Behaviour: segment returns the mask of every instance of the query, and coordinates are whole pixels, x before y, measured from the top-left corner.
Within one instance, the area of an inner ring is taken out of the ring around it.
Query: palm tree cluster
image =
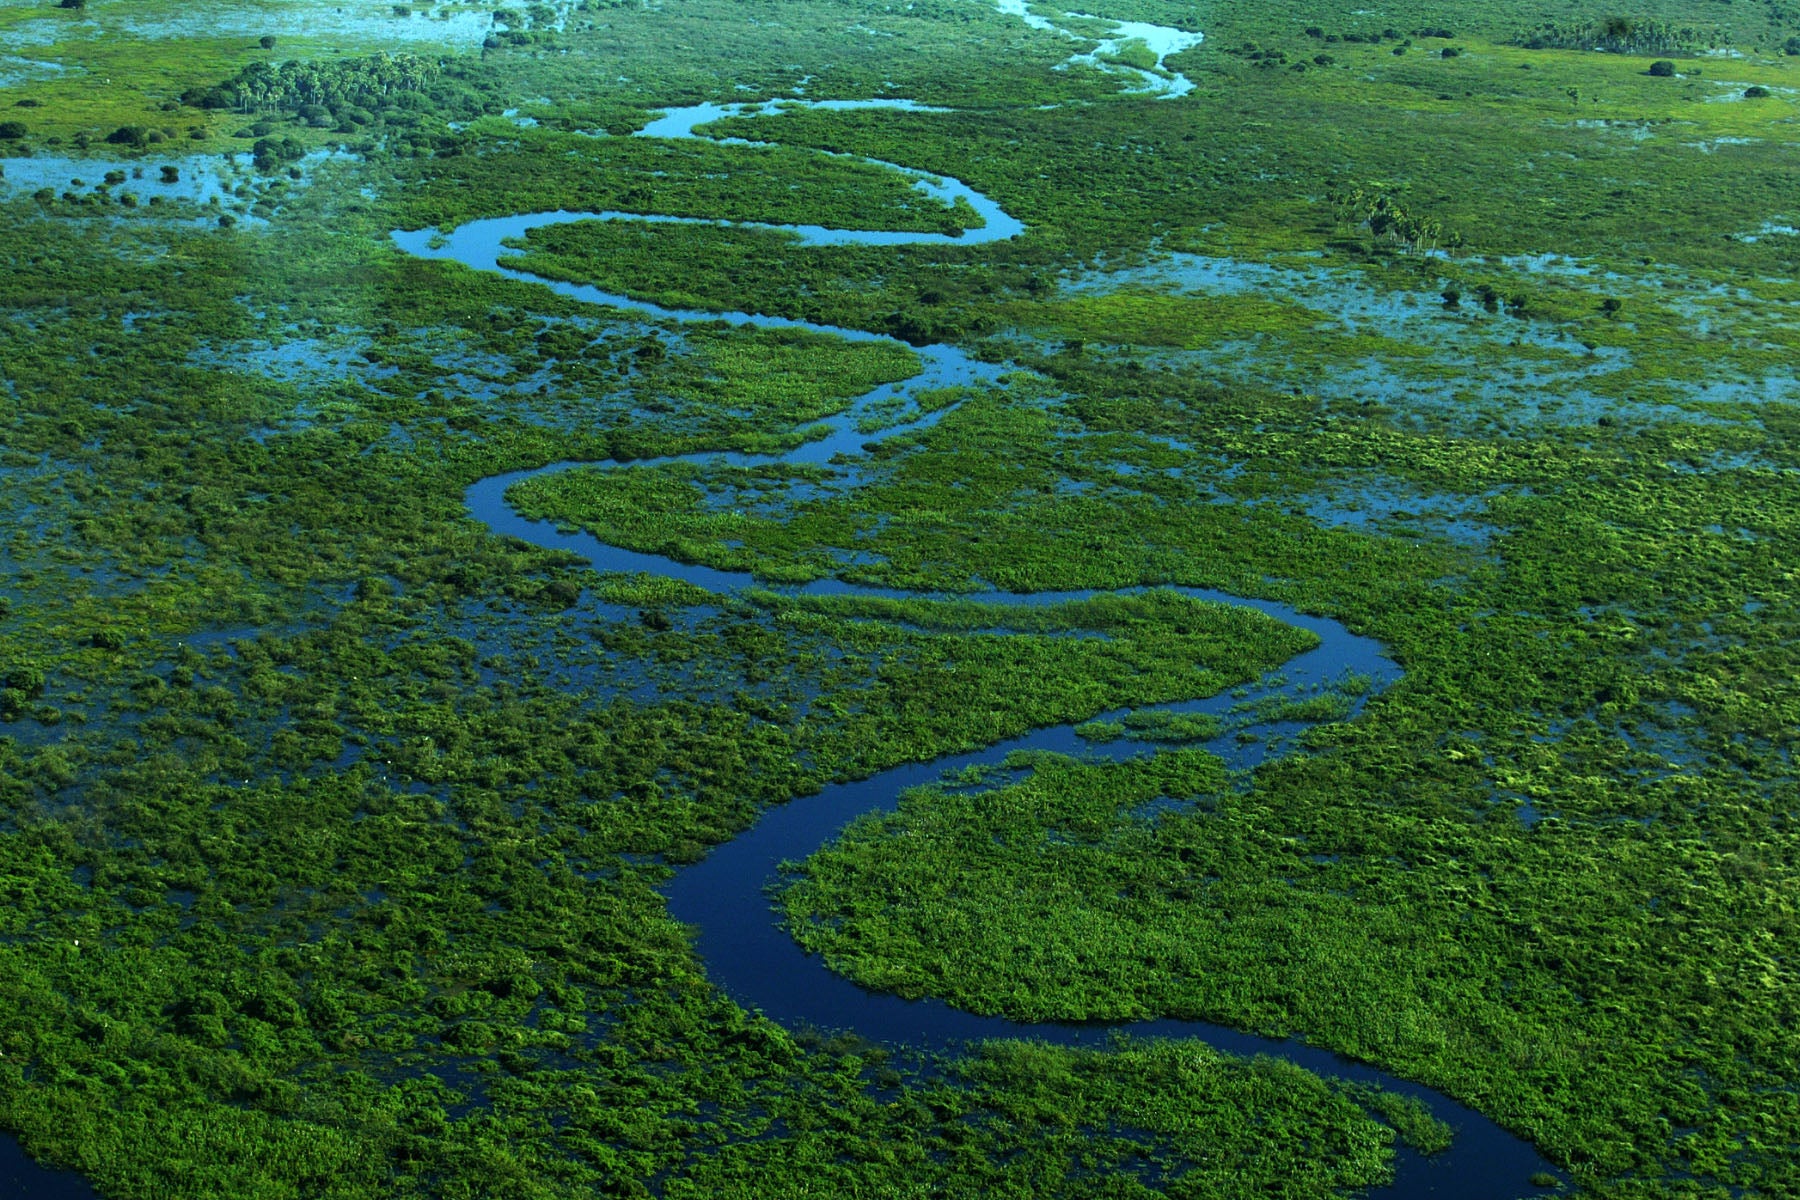
[[[1441,243],[1451,247],[1462,246],[1462,235],[1452,232],[1448,234],[1440,221],[1433,217],[1409,211],[1391,192],[1360,187],[1334,189],[1327,197],[1335,211],[1339,228],[1366,227],[1375,239],[1390,237],[1408,252],[1430,253]]]
[[[286,62],[278,66],[263,62],[252,63],[231,79],[214,86],[190,90],[181,97],[184,104],[211,109],[229,109],[247,114],[294,110],[312,105],[334,111],[348,107],[384,107],[395,97],[418,92],[440,72],[437,64],[414,55],[381,53],[364,58],[333,62]]]
[[[1514,38],[1514,43],[1532,49],[1591,49],[1623,54],[1679,54],[1696,52],[1724,44],[1727,39],[1723,31],[1689,26],[1676,27],[1664,22],[1614,16],[1598,21],[1543,24]]]

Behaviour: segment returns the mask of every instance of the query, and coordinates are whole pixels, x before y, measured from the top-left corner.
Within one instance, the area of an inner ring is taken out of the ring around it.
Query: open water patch
[[[1107,74],[1124,75],[1133,81],[1129,90],[1166,99],[1178,98],[1192,92],[1195,85],[1187,76],[1165,65],[1168,58],[1200,44],[1204,39],[1202,32],[1136,21],[1101,18],[1078,12],[1064,13],[1064,18],[1090,23],[1100,21],[1111,26],[1108,36],[1089,38],[1034,10],[1028,0],[997,0],[996,7],[1001,14],[1019,18],[1030,29],[1053,33],[1076,42],[1093,42],[1093,49],[1075,52],[1058,69],[1081,65]]]
[[[273,173],[258,169],[251,153],[146,155],[129,158],[37,154],[0,159],[0,200],[27,196],[144,212],[198,222],[213,222],[230,213],[232,219],[256,225],[295,188],[309,186],[318,170],[333,162],[355,160],[356,154],[338,149],[318,149]]]

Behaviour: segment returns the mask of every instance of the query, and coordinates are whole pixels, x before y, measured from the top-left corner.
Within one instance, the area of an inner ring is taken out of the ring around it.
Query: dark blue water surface
[[[49,1170],[33,1161],[14,1138],[0,1135],[0,1200],[96,1200],[97,1193],[87,1180],[74,1172]]]

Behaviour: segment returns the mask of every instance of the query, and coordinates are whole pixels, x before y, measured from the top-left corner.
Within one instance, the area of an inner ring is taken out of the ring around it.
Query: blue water
[[[0,1136],[0,1200],[96,1200],[98,1194],[86,1179],[73,1172],[51,1170],[38,1165],[24,1151],[17,1141],[10,1137]]]

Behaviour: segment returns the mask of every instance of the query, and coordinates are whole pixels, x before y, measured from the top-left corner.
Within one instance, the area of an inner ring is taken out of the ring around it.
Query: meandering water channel
[[[1395,1182],[1375,1194],[1395,1198],[1456,1195],[1471,1200],[1508,1200],[1530,1190],[1529,1177],[1552,1168],[1533,1147],[1480,1114],[1434,1091],[1299,1041],[1267,1039],[1203,1022],[1171,1020],[1084,1024],[1030,1023],[970,1014],[935,1000],[912,1001],[862,988],[804,952],[777,921],[764,894],[780,862],[808,857],[856,815],[894,808],[901,793],[968,767],[999,764],[1017,750],[1045,750],[1115,759],[1150,752],[1139,742],[1088,742],[1073,724],[1038,730],[971,752],[900,766],[858,781],[837,784],[764,813],[753,828],[677,873],[664,888],[672,915],[698,928],[696,948],[715,983],[741,1003],[787,1025],[849,1030],[874,1040],[933,1050],[985,1038],[1032,1038],[1070,1045],[1099,1045],[1116,1035],[1197,1038],[1232,1054],[1274,1054],[1314,1071],[1415,1096],[1457,1131],[1452,1148],[1429,1159],[1401,1145]],[[724,594],[753,586],[753,576],[614,546],[594,536],[523,517],[506,500],[508,488],[534,476],[577,468],[636,469],[678,461],[718,465],[853,463],[871,442],[929,427],[945,409],[869,436],[859,431],[860,418],[913,391],[991,381],[1009,368],[979,362],[951,344],[916,346],[923,370],[909,381],[874,388],[829,421],[829,433],[783,455],[708,453],[630,462],[557,463],[480,480],[465,495],[471,511],[494,531],[583,556],[599,572],[649,572]],[[1138,710],[1214,714],[1227,718],[1228,733],[1207,745],[1234,767],[1253,767],[1303,726],[1291,723],[1233,724],[1229,717],[1259,699],[1314,691],[1351,672],[1370,677],[1378,691],[1401,674],[1375,641],[1349,633],[1341,624],[1274,603],[1190,588],[1174,588],[1190,598],[1249,607],[1317,634],[1320,644],[1283,665],[1248,696],[1229,694]],[[672,309],[586,285],[545,279],[508,264],[517,240],[544,226],[590,220],[738,224],[610,211],[555,212],[476,220],[449,231],[396,232],[400,249],[551,288],[562,295],[663,320],[723,322],[819,331],[854,341],[888,340],[876,333],[754,313]],[[919,185],[946,202],[961,198],[984,222],[961,235],[754,224],[793,235],[799,245],[976,244],[1020,235],[1025,227],[996,203],[962,182],[882,164],[918,177]],[[791,107],[920,109],[907,100],[695,106],[668,111],[638,136],[692,138],[703,124],[729,116],[774,116]],[[1004,606],[1047,605],[1087,598],[1090,591],[1020,593],[956,593],[959,600]],[[765,589],[792,595],[924,596],[917,593],[824,579],[802,586]]]
[[[1397,1148],[1396,1180],[1373,1194],[1398,1200],[1447,1195],[1469,1200],[1510,1200],[1531,1190],[1530,1176],[1553,1168],[1533,1147],[1484,1116],[1430,1089],[1298,1041],[1269,1039],[1202,1022],[1171,1020],[1087,1024],[1029,1023],[967,1013],[935,1000],[910,1001],[861,988],[803,951],[776,920],[764,893],[782,861],[805,859],[859,814],[894,808],[902,792],[972,766],[997,765],[1018,750],[1042,750],[1114,759],[1153,751],[1139,742],[1089,742],[1071,724],[1036,730],[977,751],[904,765],[771,808],[750,830],[677,873],[664,888],[672,915],[699,928],[695,946],[715,983],[738,1002],[784,1024],[848,1030],[877,1041],[934,1051],[988,1038],[1032,1038],[1066,1045],[1101,1046],[1115,1035],[1200,1039],[1228,1053],[1276,1055],[1313,1071],[1416,1097],[1456,1130],[1452,1148],[1428,1158],[1403,1145]],[[558,463],[484,479],[467,489],[468,508],[495,532],[583,555],[598,572],[650,572],[723,594],[753,586],[753,577],[622,548],[519,515],[505,499],[508,488],[532,476],[580,467],[634,469],[675,461],[728,465],[847,463],[864,454],[867,443],[933,425],[944,413],[924,414],[872,437],[859,431],[860,418],[916,391],[992,381],[1009,368],[978,362],[952,344],[913,347],[923,363],[918,376],[871,390],[829,421],[830,433],[781,456],[710,453],[636,462]],[[700,223],[783,230],[803,245],[975,244],[1019,236],[1025,227],[997,204],[962,182],[883,162],[947,204],[962,199],[984,223],[959,235],[742,223],[619,212],[552,212],[476,220],[450,231],[395,232],[400,250],[547,287],[573,299],[671,321],[703,321],[813,330],[857,342],[887,341],[880,334],[752,313],[671,309],[592,287],[543,279],[508,265],[509,241],[550,225],[593,220]],[[1320,644],[1284,664],[1250,691],[1137,710],[1219,714],[1228,732],[1207,746],[1237,768],[1253,767],[1302,728],[1300,724],[1231,718],[1259,700],[1314,691],[1350,673],[1368,676],[1377,692],[1401,675],[1379,644],[1329,620],[1273,603],[1191,588],[1174,588],[1190,598],[1249,607],[1317,634]],[[788,107],[922,109],[907,100],[692,106],[668,111],[637,136],[691,138],[707,122],[730,116],[775,116]],[[79,1176],[37,1168],[11,1139],[0,1138],[0,1192],[49,1200],[94,1196]],[[1200,35],[1162,27],[1121,25],[1115,43],[1137,39],[1157,55],[1156,71],[1128,68],[1145,79],[1143,90],[1175,97],[1192,85],[1161,65],[1164,56],[1198,42]],[[960,600],[1005,606],[1048,605],[1086,598],[1088,591],[1017,593],[957,593]],[[790,594],[895,597],[926,595],[826,579],[798,587],[764,589]],[[1015,0],[1000,0],[1001,9],[1055,29]]]

